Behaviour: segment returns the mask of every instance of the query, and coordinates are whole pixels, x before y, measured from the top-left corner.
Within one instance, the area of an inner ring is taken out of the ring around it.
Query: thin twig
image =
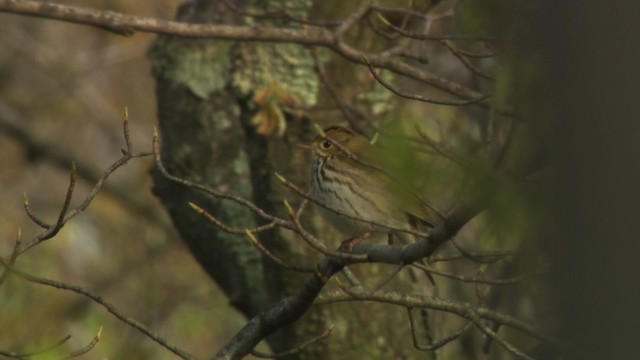
[[[81,356],[91,351],[100,340],[102,331],[102,327],[100,327],[97,333],[93,338],[89,344],[88,344],[84,347],[73,352],[66,356],[61,358],[62,359],[68,359]]]
[[[438,36],[431,35],[421,32],[416,32],[408,31],[394,25],[389,21],[381,15],[377,17],[385,26],[391,30],[400,34],[408,38],[419,40],[435,40],[439,41],[444,40],[457,40],[478,41],[487,42],[496,40],[495,36],[479,35],[473,35],[469,36],[465,35],[436,35]]]
[[[358,300],[374,301],[382,303],[391,304],[406,307],[423,307],[434,310],[441,311],[453,314],[471,321],[470,312],[471,309],[478,318],[500,323],[505,326],[515,329],[531,337],[555,346],[561,346],[560,341],[550,336],[544,334],[529,324],[523,321],[502,313],[490,309],[479,307],[475,307],[468,303],[455,301],[434,297],[390,291],[380,291],[374,292],[369,289],[365,289],[351,288],[349,294],[336,290],[325,292],[317,298],[314,304],[317,305]]]
[[[252,202],[246,199],[210,188],[206,186],[189,181],[170,174],[166,169],[162,163],[157,130],[154,127],[153,140],[153,153],[156,166],[160,172],[166,179],[186,187],[198,190],[208,194],[216,198],[230,200],[253,211],[261,217],[271,222],[275,225],[294,230],[293,225],[289,222],[266,212]],[[241,233],[244,234],[244,229],[237,233]]]
[[[333,325],[324,331],[320,334],[304,342],[300,345],[292,349],[278,353],[270,354],[259,352],[255,350],[251,351],[251,354],[259,358],[279,358],[287,356],[294,355],[298,353],[308,346],[313,344],[322,340],[330,335],[333,329]]]
[[[468,252],[476,262],[487,263],[494,263],[504,259],[508,257],[512,257],[518,255],[520,251],[514,250],[502,250],[504,251],[499,251],[484,253],[474,253]],[[460,255],[446,255],[434,256],[429,259],[431,263],[452,261],[459,260],[468,260],[469,256]]]
[[[443,149],[438,143],[434,140],[420,127],[416,123],[415,129],[420,138],[430,147],[438,154],[445,158],[462,167],[465,168],[476,171],[478,170],[478,166],[467,160],[462,156],[454,153],[448,150]]]
[[[27,0],[20,1],[0,0],[0,11],[40,17],[87,25],[130,35],[135,31],[139,31],[193,38],[202,38],[247,41],[266,41],[285,42],[326,47],[348,60],[362,64],[361,51],[337,39],[334,33],[326,29],[315,27],[299,29],[285,29],[261,26],[254,27],[204,24],[195,24],[126,15],[112,11],[102,11],[74,6]],[[464,99],[476,99],[482,95],[471,89],[417,67],[411,66],[399,60],[380,57],[372,54],[367,56],[375,67],[384,68],[396,73],[430,85]],[[513,114],[513,108],[500,108],[499,113]],[[484,108],[488,108],[489,104],[481,103]]]
[[[363,260],[368,257],[365,255],[358,255],[345,252],[338,251],[332,250],[327,247],[311,234],[305,230],[300,221],[291,207],[285,199],[285,206],[286,206],[293,224],[294,224],[294,229],[303,239],[309,245],[316,250],[327,256],[334,256],[339,258]]]
[[[195,359],[194,357],[183,350],[171,344],[166,340],[149,329],[141,323],[131,318],[124,315],[113,305],[105,300],[100,296],[89,291],[81,287],[49,279],[41,278],[11,267],[1,256],[0,258],[0,264],[13,274],[29,282],[52,287],[59,289],[66,290],[79,294],[86,297],[105,308],[111,314],[124,323],[136,329],[152,340],[171,352],[183,359]]]
[[[412,100],[414,100],[441,105],[461,106],[470,105],[483,102],[492,96],[492,94],[484,94],[472,99],[464,100],[446,100],[429,98],[416,94],[405,93],[399,90],[382,78],[374,68],[370,60],[366,55],[362,54],[362,57],[370,72],[377,82],[390,91],[398,96]]]
[[[245,230],[247,236],[250,240],[253,245],[260,250],[263,254],[276,263],[286,269],[297,272],[310,273],[315,273],[315,269],[313,268],[292,265],[288,264],[273,254],[262,244],[254,233],[248,229]]]
[[[25,211],[30,219],[37,225],[41,227],[41,228],[48,229],[52,227],[52,225],[45,222],[38,218],[33,212],[30,205],[29,199],[26,193],[23,193],[23,204]]]
[[[491,80],[495,80],[495,77],[491,75],[485,73],[476,66],[460,52],[457,48],[452,45],[450,41],[446,40],[441,40],[440,43],[447,47],[454,56],[459,59],[462,64],[473,73],[483,78]]]
[[[348,267],[344,267],[341,271],[344,276],[349,282],[351,286],[362,286],[361,283],[353,273]]]
[[[334,36],[339,39],[350,29],[354,26],[356,22],[363,18],[367,16],[371,8],[369,1],[365,1],[354,11],[344,20],[341,23],[335,31]]]
[[[14,265],[19,255],[19,253],[22,241],[22,232],[21,228],[18,228],[18,233],[17,231],[16,239],[14,243],[14,247],[10,256],[9,255],[8,263],[12,266]],[[0,286],[3,284],[7,277],[9,272],[5,270],[0,277]]]
[[[441,339],[430,344],[426,345],[419,344],[416,334],[416,330],[415,321],[412,312],[411,313],[412,308],[408,307],[407,308],[413,341],[413,346],[417,349],[421,351],[434,351],[446,345],[452,341],[456,339],[470,328],[472,323],[469,322],[459,330]]]
[[[467,318],[474,323],[477,328],[487,336],[505,348],[509,352],[518,357],[522,359],[529,360],[535,360],[534,358],[528,355],[507,341],[498,336],[496,332],[495,332],[485,324],[476,311],[472,308],[468,306],[467,313]]]
[[[126,149],[126,153],[131,153],[133,152],[132,143],[130,138],[129,125],[129,121],[128,108],[125,107],[124,112],[123,125],[123,129],[125,141]]]
[[[193,209],[200,215],[204,217],[213,224],[220,229],[225,232],[232,234],[241,235],[245,235],[247,229],[243,228],[235,228],[228,225],[223,222],[207,211],[197,205],[193,203],[189,202],[189,206]],[[257,233],[272,229],[276,226],[276,222],[271,222],[248,230],[254,233]]]
[[[542,269],[538,272],[530,274],[526,274],[510,278],[502,279],[483,279],[477,276],[473,277],[459,275],[438,270],[423,265],[421,264],[415,263],[410,265],[436,275],[444,277],[461,281],[465,283],[481,284],[492,285],[514,285],[522,281],[528,277],[538,275],[543,273]]]
[[[320,60],[315,48],[310,48],[309,50],[312,56],[316,70],[316,72],[332,98],[351,126],[358,131],[362,131],[354,115],[354,114],[368,122],[371,126],[375,128],[375,126],[372,119],[363,112],[358,110],[354,110],[356,107],[343,101],[332,84],[325,69]]]
[[[493,343],[493,339],[491,338],[487,338],[487,339],[484,346],[483,347],[483,353],[485,354],[489,354],[491,345]],[[492,327],[492,330],[497,334],[501,326],[502,325],[498,323],[494,323]]]
[[[140,153],[128,153],[124,155],[105,170],[100,178],[89,194],[85,198],[81,204],[72,210],[67,212],[68,205],[66,200],[70,200],[70,195],[72,190],[71,183],[67,193],[67,197],[65,201],[65,205],[61,210],[56,225],[49,228],[37,236],[27,244],[20,251],[21,254],[42,242],[55,236],[64,224],[87,208],[100,191],[107,178],[115,171],[119,168],[128,163],[128,161],[134,158],[142,157],[151,155],[151,153],[145,152]],[[75,177],[74,173],[72,171],[72,177]]]
[[[20,353],[13,352],[0,349],[0,355],[11,358],[18,359],[23,359],[33,357],[33,356],[43,354],[51,351],[59,347],[71,339],[71,335],[66,335],[65,337],[55,343],[40,350],[30,352]]]

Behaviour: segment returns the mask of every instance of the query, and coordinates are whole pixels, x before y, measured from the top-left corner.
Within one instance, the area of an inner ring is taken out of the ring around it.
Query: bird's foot
[[[350,254],[353,250],[354,246],[367,239],[373,234],[373,231],[368,231],[360,235],[350,238],[342,242],[338,249],[338,251],[349,252]]]

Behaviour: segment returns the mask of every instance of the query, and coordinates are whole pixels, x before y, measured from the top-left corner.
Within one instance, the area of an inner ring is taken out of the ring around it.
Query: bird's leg
[[[373,230],[365,232],[363,234],[350,238],[342,242],[338,249],[340,251],[351,252],[353,251],[353,247],[358,244],[364,240],[368,239],[374,232]]]

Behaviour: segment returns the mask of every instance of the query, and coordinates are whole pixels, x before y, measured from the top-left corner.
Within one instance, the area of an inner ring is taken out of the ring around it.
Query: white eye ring
[[[321,143],[321,147],[325,150],[329,150],[327,149],[331,148],[332,144],[330,141],[326,140],[325,140]]]

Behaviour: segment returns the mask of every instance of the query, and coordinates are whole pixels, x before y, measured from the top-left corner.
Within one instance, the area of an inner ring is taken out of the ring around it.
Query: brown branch
[[[56,144],[34,135],[31,130],[25,125],[27,122],[24,116],[4,102],[0,100],[0,131],[13,137],[20,142],[26,148],[28,152],[51,163],[66,172],[70,163],[76,162],[77,176],[92,186],[99,181],[102,176],[102,172],[97,170],[90,164],[74,158],[75,156],[66,152]],[[101,192],[115,198],[128,211],[132,212],[152,224],[162,227],[168,233],[176,230],[158,215],[158,208],[137,196],[133,196],[129,190],[121,187],[117,187],[107,183],[102,188]],[[51,226],[33,215],[26,193],[24,203],[26,213],[34,223],[45,229]],[[127,141],[128,135],[125,135],[125,144]],[[130,145],[128,152],[133,152]]]
[[[416,32],[408,31],[394,25],[381,15],[379,15],[378,18],[386,27],[394,32],[398,33],[405,37],[417,40],[432,40],[436,41],[449,40],[456,40],[479,41],[486,42],[490,41],[494,41],[497,39],[493,36],[479,35],[473,35],[469,36],[465,35],[441,35],[435,36],[420,32]]]
[[[273,354],[269,354],[260,352],[254,350],[249,353],[259,358],[278,358],[297,354],[310,345],[320,341],[330,335],[333,327],[331,327],[326,329],[320,334],[304,342],[300,345],[295,348],[285,351]]]
[[[417,263],[410,265],[436,275],[452,279],[461,281],[465,283],[481,284],[490,285],[514,285],[520,282],[526,278],[537,275],[544,273],[542,270],[536,273],[526,274],[514,277],[503,279],[483,279],[477,276],[473,277],[465,276],[446,272],[434,269],[430,267],[425,266]]]
[[[8,261],[7,261],[9,265],[13,266],[19,255],[20,247],[21,249],[22,237],[22,232],[21,228],[18,228],[18,233],[17,231],[16,239],[14,243],[14,247],[10,256],[9,257]],[[5,270],[0,277],[0,286],[3,284],[6,279],[8,275],[8,271]]]
[[[371,126],[375,129],[375,125],[372,119],[354,106],[343,101],[342,100],[334,86],[332,85],[327,73],[319,58],[319,57],[315,48],[311,48],[309,49],[314,61],[314,66],[320,79],[325,86],[329,94],[345,117],[352,128],[362,133],[365,133],[356,120],[354,114],[363,119]]]
[[[449,41],[445,40],[441,40],[440,43],[447,47],[454,56],[459,59],[462,64],[473,73],[483,78],[491,80],[495,80],[494,76],[487,74],[482,71],[476,66],[468,59],[455,47]]]
[[[189,202],[189,206],[199,214],[205,218],[212,223],[221,230],[228,233],[238,235],[245,235],[247,230],[252,232],[257,233],[272,229],[276,226],[276,222],[270,222],[270,223],[253,228],[249,229],[243,228],[235,228],[228,225],[223,222],[207,211],[203,209],[197,205],[193,203]]]
[[[278,28],[263,26],[252,27],[202,24],[194,24],[127,15],[111,11],[103,11],[87,8],[28,0],[0,0],[0,12],[4,12],[51,19],[97,27],[121,34],[130,35],[137,31],[192,38],[221,39],[243,41],[285,42],[321,46],[329,48],[339,55],[357,64],[366,64],[361,56],[361,51],[341,41],[329,30],[317,27],[303,29]],[[473,90],[424,70],[395,59],[391,59],[370,53],[367,57],[373,65],[430,85],[464,99],[476,99],[484,95]],[[511,113],[511,109],[502,109],[506,113]],[[488,104],[480,103],[483,107],[488,108]]]
[[[329,256],[333,256],[339,258],[357,260],[363,260],[367,257],[363,255],[356,255],[346,252],[335,251],[328,248],[314,236],[305,230],[300,221],[299,217],[295,213],[286,200],[284,202],[286,206],[295,229],[295,230],[305,242],[313,248],[318,251],[324,255]]]
[[[417,94],[406,93],[399,90],[382,78],[374,68],[371,62],[366,55],[362,54],[362,57],[370,72],[379,84],[380,84],[393,93],[403,98],[441,105],[462,106],[475,104],[483,102],[492,96],[492,94],[479,95],[479,96],[473,99],[465,100],[445,100],[428,98]]]
[[[71,335],[66,335],[65,337],[55,343],[40,350],[30,352],[20,353],[0,349],[0,355],[11,358],[16,359],[20,359],[31,358],[31,357],[49,352],[59,347],[71,339]]]
[[[263,339],[281,328],[293,322],[303,315],[313,303],[329,278],[349,264],[368,262],[395,264],[410,263],[429,256],[445,242],[453,236],[472,218],[480,211],[480,207],[469,204],[460,207],[431,232],[427,238],[408,245],[398,246],[363,243],[353,246],[352,253],[356,255],[365,255],[365,259],[348,259],[329,256],[316,265],[317,273],[307,277],[298,292],[272,305],[255,316],[218,352],[215,359],[240,359],[251,351]],[[496,321],[507,322],[510,318],[505,316],[497,317]],[[345,297],[352,299],[349,295]]]
[[[407,309],[412,336],[413,342],[413,346],[417,349],[421,351],[434,351],[446,345],[452,341],[456,339],[470,328],[471,324],[470,322],[454,333],[428,345],[423,345],[419,344],[416,334],[416,330],[415,321],[412,312],[411,313],[412,308],[408,307]]]
[[[444,149],[424,131],[421,127],[416,124],[415,129],[420,138],[430,147],[438,154],[447,159],[460,166],[471,170],[478,171],[478,166],[474,165],[471,161],[469,161],[462,156],[448,150]]]
[[[266,256],[273,261],[284,268],[292,271],[310,273],[315,273],[315,269],[307,267],[296,266],[285,263],[284,261],[274,255],[262,244],[254,233],[248,229],[245,230],[247,236],[255,247],[259,250]]]
[[[88,344],[84,347],[75,351],[64,357],[61,359],[68,359],[81,356],[91,351],[100,340],[102,331],[102,327],[100,327],[97,334],[95,335],[89,344]]]
[[[337,39],[341,39],[344,34],[350,29],[360,20],[368,15],[371,8],[370,4],[366,0],[342,22],[335,31],[334,34]]]
[[[224,199],[232,201],[247,208],[266,220],[274,223],[274,225],[293,230],[294,226],[289,222],[266,212],[252,202],[246,199],[210,188],[206,186],[189,181],[170,174],[163,165],[161,157],[159,142],[159,137],[156,129],[154,127],[153,140],[153,153],[155,164],[162,175],[167,179],[183,186],[201,191],[219,199]],[[244,234],[244,230],[240,230],[237,234]],[[233,233],[234,229],[229,228],[229,231]]]
[[[52,287],[73,292],[86,297],[105,308],[110,313],[124,323],[134,328],[142,333],[152,340],[171,352],[183,359],[195,359],[194,357],[183,350],[170,343],[166,340],[149,329],[141,323],[123,314],[113,305],[105,300],[100,296],[89,291],[81,287],[53,280],[38,277],[19,270],[12,267],[0,256],[0,263],[7,270],[13,274],[29,282]]]
[[[75,182],[75,168],[72,170],[71,179],[64,205],[59,213],[58,220],[55,225],[48,228],[33,239],[20,250],[21,254],[42,242],[55,236],[60,229],[71,219],[86,209],[101,190],[103,184],[109,176],[119,168],[127,164],[130,159],[141,157],[148,156],[152,153],[141,153],[128,153],[124,155],[105,170],[102,175],[89,194],[85,198],[82,203],[67,213],[69,203],[73,189],[73,185]]]
[[[455,315],[468,320],[482,322],[482,320],[488,320],[519,331],[537,340],[556,346],[561,346],[561,343],[556,339],[543,333],[528,323],[505,314],[483,307],[477,307],[465,302],[460,302],[442,299],[436,297],[410,294],[392,291],[372,291],[372,289],[351,288],[349,294],[336,290],[324,293],[319,297],[315,303],[317,305],[321,305],[340,302],[347,302],[359,300],[373,301],[377,302],[406,307],[424,307],[433,310],[441,311]]]
[[[52,227],[52,225],[45,222],[37,217],[33,212],[31,208],[28,196],[26,193],[23,193],[23,206],[29,218],[37,225],[44,229],[48,229],[48,228]]]
[[[499,251],[484,253],[467,253],[473,257],[473,261],[485,263],[494,263],[504,259],[508,257],[516,256],[519,252],[515,250],[502,250],[504,251]],[[429,260],[430,263],[443,262],[459,260],[466,260],[470,259],[469,256],[461,255],[441,255],[432,257]]]

